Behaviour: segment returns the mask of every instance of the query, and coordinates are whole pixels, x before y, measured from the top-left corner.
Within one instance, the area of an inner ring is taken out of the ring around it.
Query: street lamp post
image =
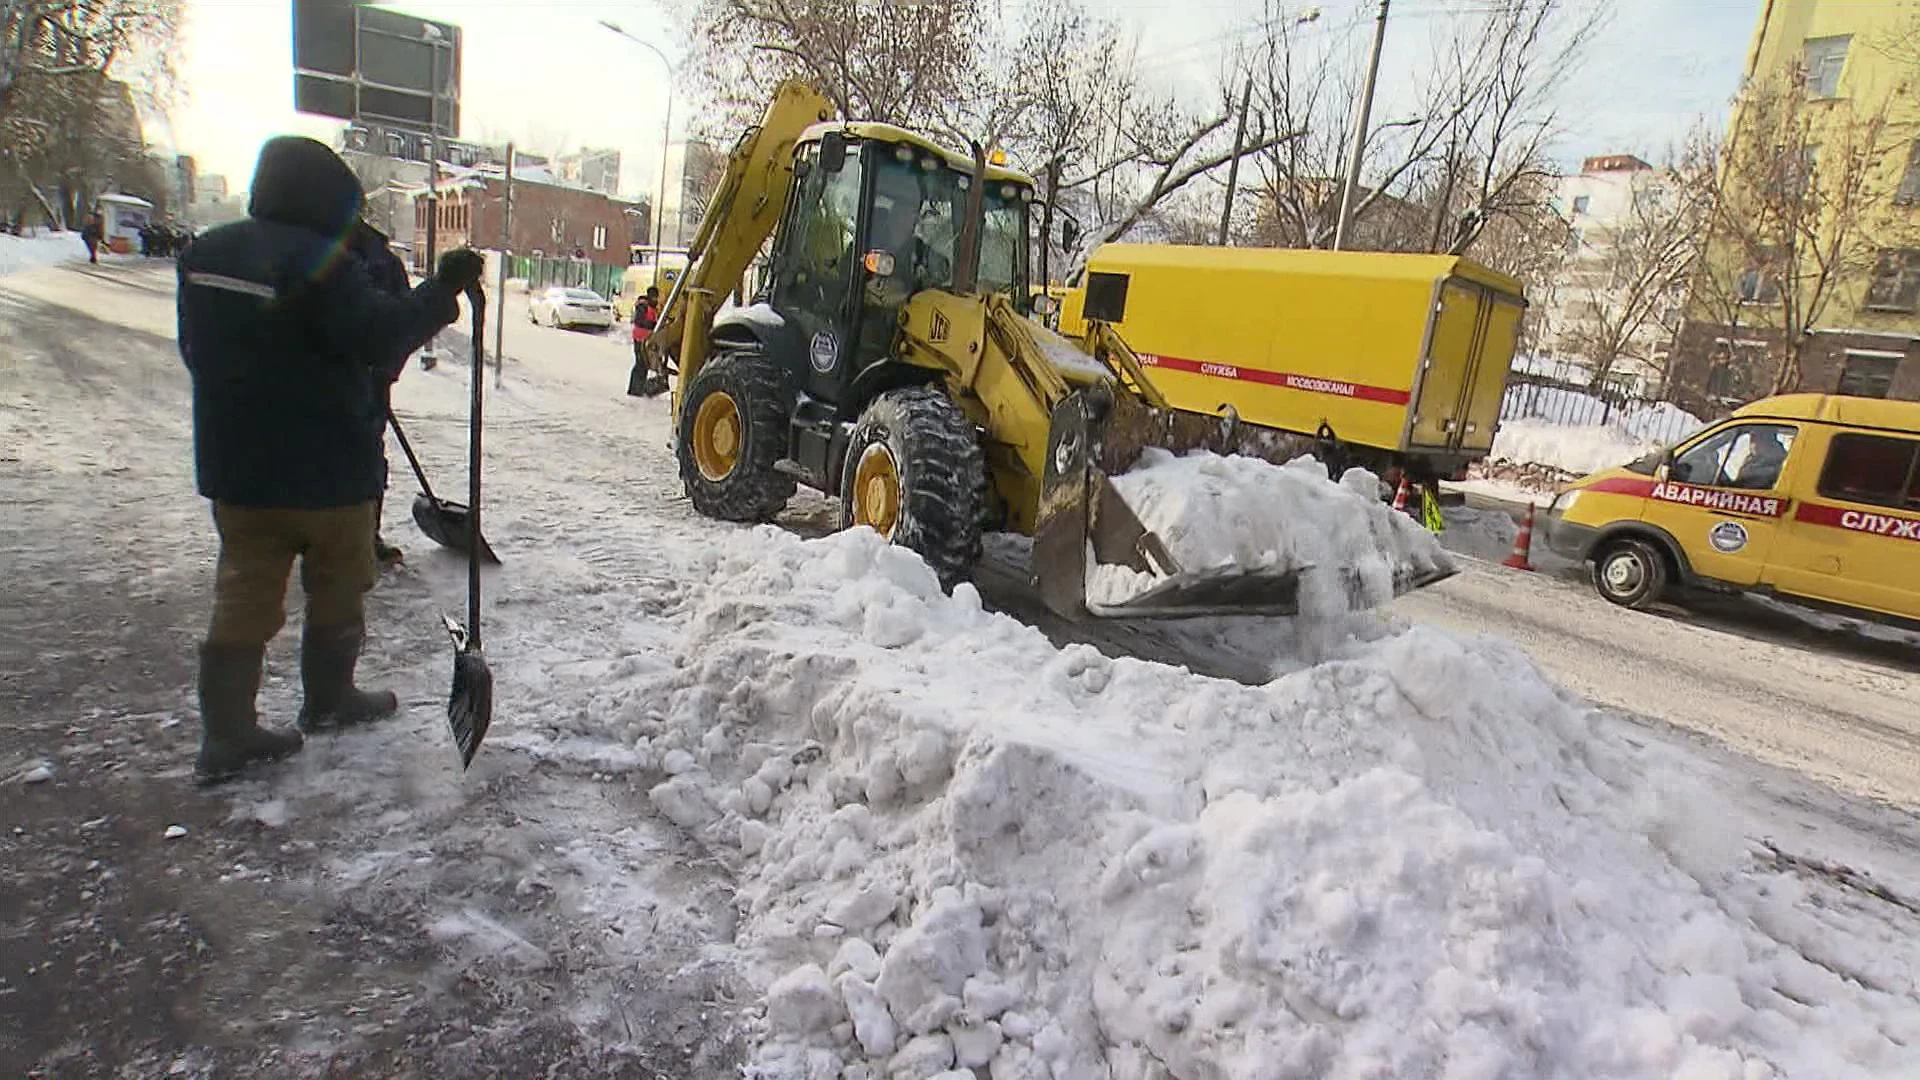
[[[663,230],[668,173],[668,161],[670,145],[670,130],[677,73],[673,64],[658,47],[626,31],[616,23],[602,19],[600,25],[627,40],[642,46],[655,55],[662,62],[667,78],[667,103],[663,129],[658,191],[653,211],[654,223],[654,284],[659,286],[663,263]]]

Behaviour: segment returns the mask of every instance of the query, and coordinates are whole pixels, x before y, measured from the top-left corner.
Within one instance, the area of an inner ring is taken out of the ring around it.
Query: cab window
[[[1825,498],[1908,510],[1920,510],[1920,441],[1859,434],[1840,434],[1833,439],[1820,479],[1818,491]]]
[[[1725,428],[1680,454],[1669,469],[1669,479],[1677,482],[1746,490],[1771,490],[1777,486],[1797,430],[1785,425],[1749,424]]]
[[[831,172],[821,167],[817,145],[804,155],[806,174],[797,191],[786,242],[790,247],[783,273],[775,283],[773,293],[776,306],[808,316],[802,320],[808,332],[817,330],[843,309],[851,287],[851,261],[860,200],[862,173],[857,155],[849,154],[842,168]]]

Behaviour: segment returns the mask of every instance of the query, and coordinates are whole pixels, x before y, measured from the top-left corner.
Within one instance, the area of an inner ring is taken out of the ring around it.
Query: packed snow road
[[[1675,684],[1698,654],[1663,641],[1635,654],[1646,693],[1616,702],[1589,683],[1556,688],[1515,647],[1421,623],[1508,635],[1489,596],[1513,592],[1541,631],[1511,635],[1563,681],[1598,630],[1538,613],[1573,600],[1474,572],[1378,618],[1030,628],[987,609],[1033,614],[1016,542],[996,542],[981,590],[942,596],[919,560],[861,534],[818,541],[826,505],[799,499],[778,528],[734,529],[695,519],[677,492],[662,403],[624,398],[626,343],[527,326],[509,301],[505,385],[490,396],[488,535],[507,561],[490,578],[489,653],[499,681],[494,734],[469,775],[456,772],[442,712],[450,659],[436,614],[459,609],[463,571],[404,525],[409,481],[397,471],[387,527],[410,556],[371,596],[368,675],[399,689],[404,714],[379,728],[323,740],[259,778],[207,795],[187,786],[194,732],[187,659],[205,614],[211,529],[191,488],[185,379],[173,350],[169,267],[41,269],[0,281],[0,783],[0,1072],[60,1075],[510,1075],[1047,1080],[1313,1076],[1896,1076],[1920,1073],[1920,859],[1911,812],[1833,790],[1801,773],[1841,774],[1785,742],[1772,765],[1741,754],[1739,731],[1800,717],[1806,725],[1884,723],[1847,692],[1864,674],[1848,669],[1760,718],[1667,702],[1650,670]],[[456,488],[463,454],[464,342],[449,334],[449,362],[401,380],[396,404],[440,484]],[[1734,639],[1718,669],[1748,683],[1794,662],[1791,649]],[[298,691],[288,634],[270,658],[264,710],[290,716]],[[1889,695],[1913,692],[1911,673],[1878,669]],[[1726,747],[1675,734],[1662,721],[1723,735]]]
[[[1796,635],[1791,616],[1714,608],[1643,613],[1620,609],[1601,600],[1579,574],[1521,574],[1478,560],[1452,581],[1396,601],[1392,610],[1413,619],[1466,632],[1495,634],[1512,640],[1563,685],[1598,704],[1653,718],[1721,740],[1742,753],[1792,768],[1869,796],[1912,807],[1920,804],[1920,648],[1844,634]]]

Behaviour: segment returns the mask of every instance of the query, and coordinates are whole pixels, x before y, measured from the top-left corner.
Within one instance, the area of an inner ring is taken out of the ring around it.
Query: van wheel
[[[865,524],[891,541],[919,553],[947,590],[970,578],[981,553],[988,484],[983,453],[970,420],[946,394],[936,388],[918,387],[889,391],[878,396],[863,411],[848,446],[840,484],[842,528]]]
[[[1593,565],[1593,581],[1600,595],[1611,602],[1631,609],[1642,610],[1657,602],[1665,590],[1668,582],[1668,570],[1665,558],[1652,544],[1640,539],[1624,539],[1609,545],[1596,556]]]
[[[793,479],[777,471],[775,465],[786,449],[790,402],[787,375],[758,350],[739,350],[722,355],[705,364],[688,386],[681,405],[676,450],[683,485],[696,510],[709,517],[738,522],[765,522],[781,511],[796,489]]]

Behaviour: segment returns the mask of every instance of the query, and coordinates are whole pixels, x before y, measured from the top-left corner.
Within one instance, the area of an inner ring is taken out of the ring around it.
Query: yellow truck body
[[[1078,337],[1088,316],[1109,322],[1149,367],[1154,382],[1175,408],[1213,415],[1232,410],[1243,423],[1334,439],[1374,468],[1404,467],[1418,478],[1450,477],[1490,451],[1526,301],[1521,283],[1460,256],[1109,243],[1094,252],[1083,285],[1069,292],[1061,311],[1060,332]]]
[[[650,248],[645,255],[646,261],[631,265],[623,272],[618,292],[611,299],[616,318],[621,321],[628,321],[647,287],[656,285],[663,300],[688,267],[688,256],[684,251],[668,250],[662,253],[657,266],[653,259],[653,253]]]
[[[1799,393],[1753,402],[1659,454],[1588,476],[1562,489],[1549,509],[1544,530],[1555,551],[1595,564],[1594,582],[1603,597],[1632,608],[1653,604],[1670,585],[1769,593],[1909,625],[1920,625],[1920,403]]]

